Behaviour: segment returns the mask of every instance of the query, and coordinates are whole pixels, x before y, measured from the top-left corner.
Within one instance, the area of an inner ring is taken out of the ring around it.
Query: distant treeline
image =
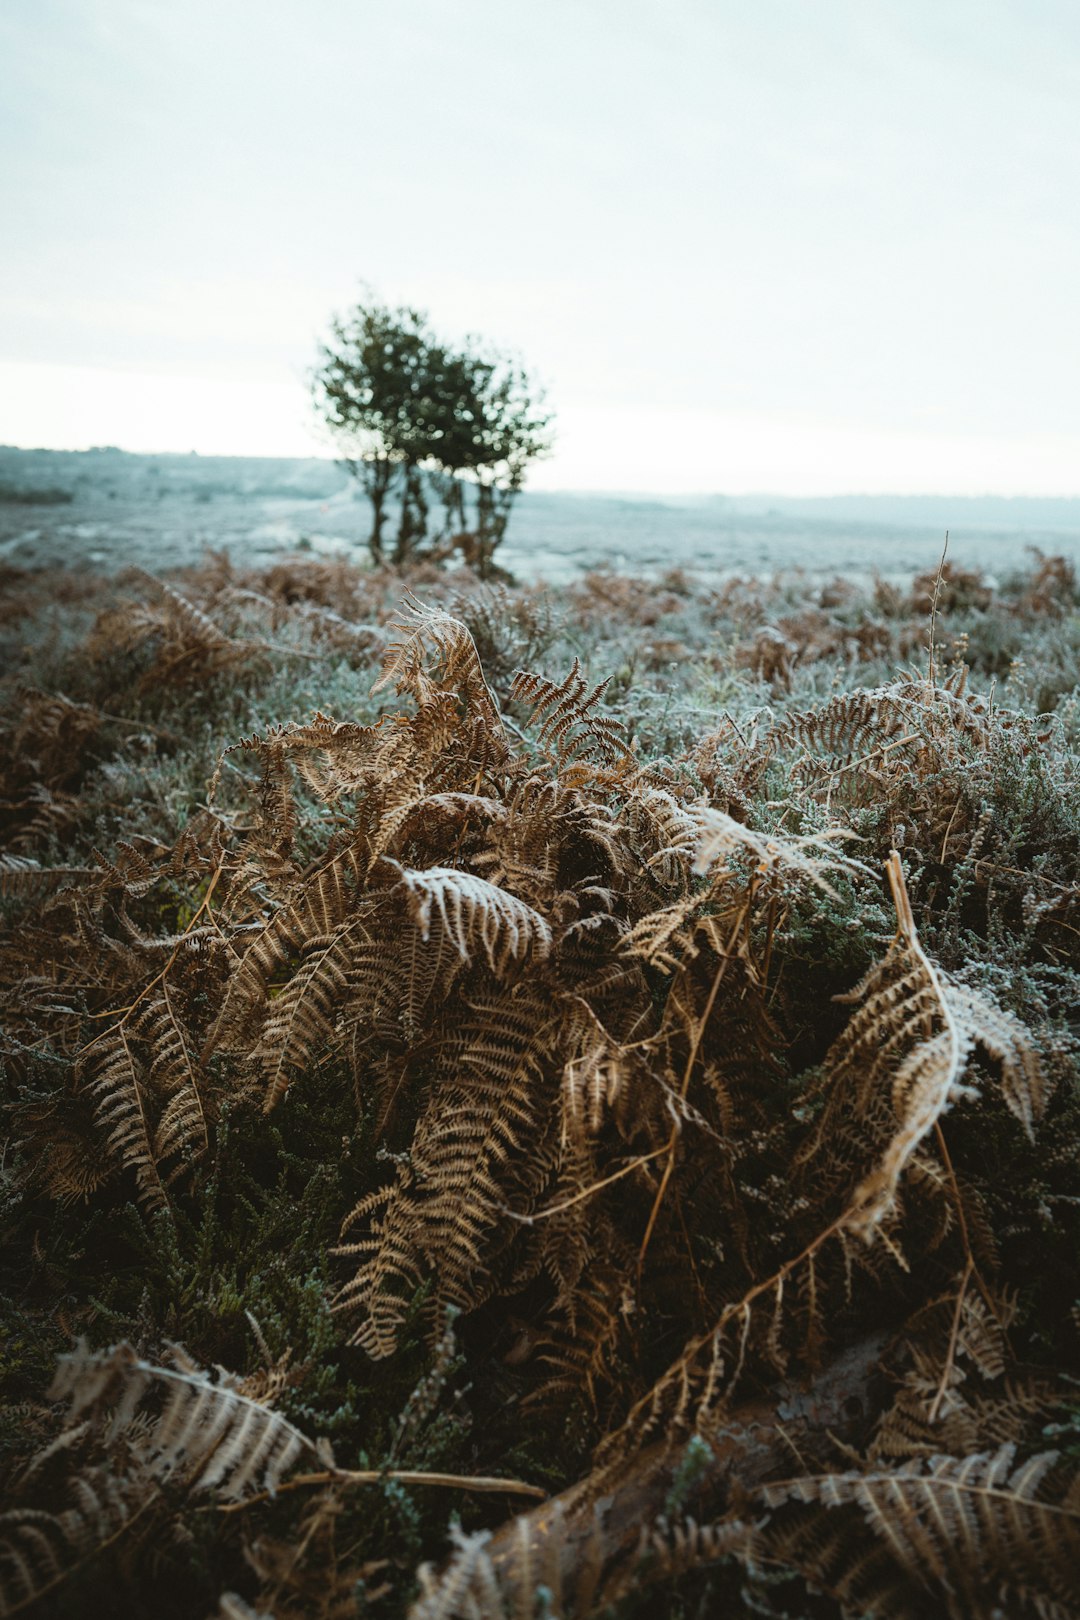
[[[52,486],[48,487],[38,487],[17,485],[0,478],[0,502],[27,505],[53,505],[69,503],[73,500],[73,492],[69,489]]]

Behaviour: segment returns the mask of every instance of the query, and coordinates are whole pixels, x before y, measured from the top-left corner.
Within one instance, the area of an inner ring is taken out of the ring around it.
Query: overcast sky
[[[304,455],[316,448],[304,379],[328,319],[369,282],[388,302],[418,302],[449,335],[475,330],[518,350],[546,380],[560,429],[556,456],[532,481],[542,487],[784,492],[897,491],[1080,493],[1080,5],[1066,0],[452,0],[1,0],[0,34],[0,442],[73,447],[112,442],[133,449]]]

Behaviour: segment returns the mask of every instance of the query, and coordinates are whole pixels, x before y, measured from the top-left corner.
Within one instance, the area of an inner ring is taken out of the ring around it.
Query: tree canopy
[[[514,499],[523,486],[530,463],[550,450],[552,417],[546,409],[542,389],[521,361],[471,336],[458,346],[442,341],[431,328],[427,314],[410,306],[389,306],[369,297],[332,321],[330,339],[322,346],[312,384],[316,407],[342,452],[342,461],[360,482],[373,508],[369,547],[376,562],[386,557],[385,528],[395,502],[398,521],[391,554],[396,563],[458,550],[484,574],[490,573],[493,552],[505,535]]]

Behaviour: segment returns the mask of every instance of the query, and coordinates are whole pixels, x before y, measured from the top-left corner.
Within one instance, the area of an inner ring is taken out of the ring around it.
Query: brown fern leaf
[[[341,1287],[334,1301],[334,1309],[346,1313],[362,1312],[362,1319],[351,1340],[374,1359],[385,1359],[394,1354],[414,1296],[424,1277],[422,1262],[415,1245],[415,1225],[411,1211],[413,1176],[398,1164],[395,1182],[366,1196],[352,1210],[342,1226],[342,1238],[365,1219],[370,1221],[370,1236],[342,1244],[333,1252],[342,1257],[366,1256],[348,1282]]]
[[[730,1558],[752,1563],[756,1538],[754,1528],[737,1517],[700,1525],[691,1515],[672,1524],[662,1515],[650,1526],[642,1525],[636,1567],[628,1569],[604,1584],[601,1595],[604,1604],[611,1604],[631,1596],[644,1585],[652,1586],[674,1581],[691,1572]]]
[[[192,1052],[192,1040],[179,1015],[176,994],[163,977],[159,993],[148,999],[139,1010],[133,1026],[150,1049],[149,1084],[165,1104],[153,1135],[153,1155],[159,1169],[173,1160],[175,1164],[165,1181],[174,1180],[209,1149],[209,1137],[206,1104],[207,1079]]]
[[[643,781],[630,792],[620,820],[637,855],[665,888],[677,887],[685,889],[702,841],[703,826],[698,812],[701,806],[684,804],[667,790]]]
[[[894,852],[886,866],[898,917],[898,929],[887,954],[843,1000],[860,1006],[827,1058],[821,1088],[828,1099],[816,1132],[799,1157],[820,1188],[823,1176],[846,1178],[852,1164],[872,1160],[858,1184],[843,1222],[847,1230],[869,1237],[894,1207],[900,1181],[915,1152],[948,1107],[972,1093],[965,1083],[970,1055],[978,1044],[1000,1064],[1006,1102],[1028,1130],[1043,1106],[1044,1088],[1040,1060],[1029,1034],[1019,1022],[967,988],[955,985],[924,953],[916,931],[899,855]]]
[[[174,1480],[192,1491],[210,1490],[233,1502],[260,1491],[274,1492],[290,1468],[302,1459],[325,1466],[326,1461],[315,1445],[277,1413],[240,1393],[229,1375],[220,1372],[216,1382],[178,1349],[173,1350],[173,1367],[163,1367],[141,1360],[126,1342],[106,1352],[93,1353],[81,1342],[75,1352],[60,1358],[49,1399],[69,1402],[69,1422],[109,1417],[108,1438],[120,1435],[149,1397],[159,1397],[160,1405],[147,1438],[139,1444],[139,1453],[156,1481]]]
[[[854,1507],[826,1512],[811,1509],[783,1510],[779,1519],[758,1528],[752,1555],[755,1567],[787,1569],[800,1576],[812,1592],[824,1594],[840,1605],[840,1614],[866,1620],[929,1620],[929,1613],[940,1614],[941,1609],[928,1610],[928,1595],[922,1583],[905,1577],[883,1544],[868,1538],[864,1522]]]
[[[168,583],[138,568],[132,571],[148,599],[140,603],[130,602],[102,614],[86,647],[92,658],[111,656],[118,649],[153,648],[153,660],[138,682],[141,691],[164,682],[183,684],[204,680],[250,659],[262,647],[259,642],[231,639],[203,610]]]
[[[860,1509],[872,1534],[886,1547],[890,1558],[956,1615],[987,1614],[1002,1586],[1019,1581],[1064,1604],[1080,1602],[1080,1496],[1075,1465],[1061,1468],[1058,1452],[1042,1452],[1017,1463],[1015,1446],[1007,1443],[996,1451],[961,1457],[940,1457],[894,1469],[806,1477],[763,1487],[763,1499],[772,1508],[791,1501],[819,1504],[828,1511],[852,1502]]]
[[[1046,1425],[1061,1406],[1063,1392],[1028,1375],[1018,1379],[1003,1378],[995,1391],[986,1391],[964,1366],[962,1356],[956,1371],[920,1355],[879,1425],[867,1457],[872,1467],[888,1467],[912,1459],[942,1455],[963,1456],[1007,1443],[1031,1447],[1041,1443]]]
[[[544,1249],[546,1265],[562,1274],[560,1294],[543,1330],[534,1341],[537,1359],[548,1371],[526,1399],[526,1407],[557,1407],[584,1394],[594,1412],[600,1411],[600,1392],[612,1383],[618,1347],[624,1339],[634,1305],[632,1284],[634,1248],[621,1239],[611,1223],[592,1222],[592,1241],[581,1255],[576,1277],[567,1271],[564,1240],[553,1264],[549,1246]],[[562,1199],[561,1189],[556,1190],[556,1203]]]
[[[356,850],[350,845],[297,880],[290,899],[271,919],[247,949],[230,978],[220,1012],[207,1038],[203,1061],[215,1050],[246,1051],[260,1031],[267,1013],[267,992],[272,980],[285,973],[311,940],[324,942],[335,937],[358,909],[362,871]]]
[[[447,791],[425,795],[383,813],[377,847],[384,854],[403,860],[406,855],[411,855],[410,865],[438,865],[438,854],[455,845],[464,852],[473,845],[479,846],[494,823],[505,821],[508,813],[506,805],[499,800],[476,793]],[[415,857],[422,853],[430,855],[430,862]]]
[[[739,864],[748,864],[757,876],[775,874],[779,880],[804,881],[835,897],[825,873],[838,870],[855,876],[860,865],[835,850],[836,840],[847,835],[839,829],[802,838],[769,838],[705,804],[681,804],[665,791],[638,787],[632,801],[651,821],[658,845],[645,861],[667,887],[677,882],[684,892],[678,899],[637,919],[622,945],[624,950],[669,972],[698,950],[694,935],[698,914],[713,907],[717,890],[736,879]],[[709,875],[710,886],[685,893],[694,877]]]
[[[88,1556],[124,1532],[140,1515],[160,1501],[160,1492],[150,1473],[131,1458],[122,1473],[107,1465],[85,1467],[65,1482],[69,1505],[57,1511],[20,1507],[0,1515],[0,1617],[14,1616],[58,1586]]]
[[[88,748],[98,734],[105,718],[91,705],[77,703],[60,693],[50,693],[25,684],[18,687],[17,696],[22,706],[21,713],[6,742],[7,766],[16,781],[34,780],[49,788],[58,789],[70,784],[83,767]]]
[[[490,824],[486,848],[474,861],[490,882],[528,899],[533,905],[549,905],[555,893],[561,888],[560,875],[565,846],[572,830],[583,832],[580,799],[563,784],[532,775],[515,787],[506,802],[506,816]]]
[[[0,856],[0,899],[35,899],[61,888],[88,878],[95,874],[95,868],[79,866],[43,867],[33,858],[8,854]]]
[[[450,868],[435,867],[420,871],[401,869],[401,878],[393,893],[405,896],[411,920],[425,943],[435,928],[450,942],[464,964],[474,960],[481,949],[493,974],[500,980],[527,960],[544,961],[552,950],[552,932],[546,920],[514,895],[476,875]]]
[[[287,869],[298,819],[293,800],[284,744],[279,738],[274,738],[260,748],[262,772],[259,794],[259,825],[253,837],[262,854],[264,864],[269,864],[271,875]]]
[[[668,973],[676,972],[687,954],[693,949],[693,932],[704,901],[700,894],[689,894],[672,903],[638,918],[621,943],[624,953],[635,957],[650,966]]]
[[[947,979],[927,958],[918,940],[897,854],[887,866],[900,923],[889,952],[847,999],[863,1002],[827,1059],[821,1084],[827,1103],[802,1159],[806,1207],[818,1211],[839,1188],[840,1207],[791,1260],[723,1308],[712,1331],[690,1341],[677,1361],[631,1412],[623,1429],[604,1443],[608,1457],[653,1432],[658,1425],[694,1424],[707,1430],[732,1392],[752,1350],[782,1360],[777,1325],[797,1282],[811,1345],[820,1328],[820,1263],[827,1246],[840,1247],[846,1267],[862,1261],[861,1248],[872,1269],[878,1262],[863,1246],[879,1238],[887,1255],[903,1260],[886,1226],[894,1215],[900,1181],[917,1149],[950,1103],[968,1092],[962,1085],[968,1058],[982,1034],[967,993],[952,1001]],[[1022,1091],[1028,1064],[1037,1063],[1028,1033],[1016,1021],[1007,1020],[1008,1044],[994,1018],[989,1038],[1002,1053],[1012,1086]],[[1029,1093],[1033,1111],[1040,1094]]]
[[[369,1255],[338,1296],[336,1309],[365,1313],[353,1340],[377,1358],[394,1352],[412,1294],[424,1276],[433,1276],[436,1313],[447,1303],[470,1309],[492,1294],[499,1281],[495,1261],[522,1229],[506,1219],[507,1208],[528,1214],[550,1170],[538,1149],[555,1109],[555,1088],[544,1084],[544,1063],[557,1039],[558,1023],[540,986],[530,982],[463,1007],[429,1060],[437,1078],[415,1130],[409,1152],[409,1166],[384,1193],[371,1195],[350,1215],[346,1229],[383,1203],[385,1212],[372,1222],[371,1236],[341,1248],[338,1253]]]
[[[174,624],[183,629],[191,638],[212,645],[220,643],[229,643],[229,639],[206,613],[164,580],[136,566],[131,570],[133,578],[137,578],[149,595],[162,603]]]
[[[149,1118],[149,1076],[136,1054],[133,1034],[120,1022],[95,1040],[81,1055],[76,1072],[94,1104],[95,1124],[102,1135],[106,1151],[120,1164],[134,1170],[140,1200],[149,1208],[162,1207],[168,1202],[154,1149],[154,1133]]]
[[[832,852],[836,839],[850,836],[841,829],[803,837],[778,839],[756,834],[742,824],[720,811],[707,806],[696,807],[695,816],[699,823],[699,840],[693,871],[699,875],[712,872],[719,861],[727,863],[733,855],[752,856],[760,872],[778,869],[787,875],[803,877],[831,896],[836,894],[824,876],[829,869],[853,872],[858,868],[852,861]]]
[[[336,1045],[338,1014],[348,995],[350,976],[359,951],[373,943],[371,932],[363,918],[357,918],[327,936],[316,935],[305,941],[300,964],[278,996],[272,999],[252,1059],[261,1064],[266,1085],[264,1110],[269,1113],[289,1088],[293,1075],[314,1063]]]
[[[1009,1442],[1031,1447],[1041,1444],[1046,1423],[1061,1403],[1063,1392],[1050,1381],[1015,1367],[1005,1333],[1015,1313],[1015,1302],[995,1295],[989,1303],[973,1282],[969,1265],[949,1292],[917,1311],[904,1327],[904,1346],[911,1363],[890,1407],[880,1418],[867,1454],[871,1466],[891,1466],[902,1460],[946,1454],[961,1457]]]
[[[591,689],[581,673],[579,660],[575,657],[569,673],[560,684],[528,671],[520,671],[514,676],[509,698],[528,706],[530,724],[541,722],[537,740],[541,748],[553,753],[561,769],[576,759],[586,757],[609,761],[623,759],[633,764],[633,756],[625,740],[625,729],[621,722],[594,713],[609,683],[604,680]]]
[[[487,683],[473,640],[467,627],[442,609],[427,606],[407,595],[402,615],[387,627],[397,638],[384,653],[382,673],[372,689],[373,693],[390,684],[400,693],[408,693],[422,706],[439,693],[454,692],[464,700],[468,710],[481,717],[490,730],[499,731],[502,723],[496,700]],[[434,651],[433,663],[429,649]]]
[[[296,1462],[304,1460],[334,1475],[332,1460],[276,1412],[242,1394],[225,1372],[213,1380],[177,1349],[168,1368],[141,1361],[128,1343],[94,1354],[82,1340],[73,1353],[60,1357],[49,1399],[68,1403],[68,1427],[25,1468],[19,1484],[24,1492],[55,1473],[57,1463],[67,1461],[60,1483],[71,1504],[59,1512],[24,1506],[0,1517],[0,1615],[15,1614],[63,1580],[83,1561],[162,1503],[164,1485],[187,1494],[208,1491],[232,1503],[263,1492],[273,1493]]]
[[[487,1530],[466,1534],[452,1523],[450,1532],[454,1550],[448,1566],[439,1574],[427,1563],[418,1568],[419,1595],[408,1611],[407,1620],[531,1620],[537,1610],[538,1592],[550,1594],[542,1600],[552,1616],[579,1614],[586,1616],[592,1611],[588,1601],[579,1608],[565,1588],[560,1556],[564,1544],[560,1519],[538,1546],[534,1546],[525,1518],[517,1520],[521,1530],[514,1549],[514,1556],[505,1569],[497,1568],[487,1550],[492,1535]]]
[[[790,716],[774,731],[773,740],[777,746],[798,742],[809,748],[819,750],[833,760],[842,760],[893,743],[911,729],[911,704],[920,697],[917,688],[906,682],[870,690],[863,689],[837,695],[816,710]]]

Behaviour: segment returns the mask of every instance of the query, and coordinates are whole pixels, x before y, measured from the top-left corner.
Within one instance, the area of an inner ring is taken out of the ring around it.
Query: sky
[[[1080,494],[1080,6],[1067,0],[531,0],[2,0],[0,41],[0,442],[51,447],[289,455],[333,452],[311,413],[306,380],[330,318],[370,287],[389,303],[417,303],[448,338],[476,332],[519,353],[546,385],[558,430],[555,454],[530,477],[532,487],[668,492]]]

